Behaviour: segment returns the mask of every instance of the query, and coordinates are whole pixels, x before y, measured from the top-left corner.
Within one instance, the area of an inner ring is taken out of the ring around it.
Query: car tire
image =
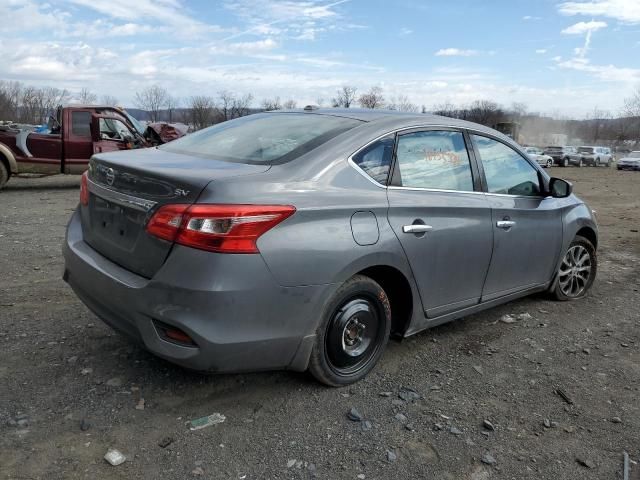
[[[561,166],[564,167],[568,167],[569,165],[569,159],[565,157],[565,158],[562,159],[562,161]]]
[[[547,160],[546,164],[546,168],[551,168],[553,165],[553,161],[551,160]]]
[[[0,158],[0,190],[2,190],[8,181],[9,179],[9,171],[7,167],[2,160],[1,155]]]
[[[383,353],[389,338],[391,326],[391,312],[389,300],[384,290],[371,278],[361,275],[355,275],[341,286],[330,299],[323,313],[322,321],[317,331],[315,341],[310,358],[308,370],[320,382],[333,387],[350,385],[364,378],[373,368]]]
[[[582,168],[584,164],[582,159],[580,159],[577,166],[581,168],[581,166]]]
[[[595,279],[597,272],[597,254],[594,245],[586,238],[578,235],[571,243],[564,256],[557,275],[552,293],[556,300],[562,301],[577,300],[587,295]]]

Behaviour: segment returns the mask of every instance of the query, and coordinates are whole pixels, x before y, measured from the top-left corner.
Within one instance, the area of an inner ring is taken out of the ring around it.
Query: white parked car
[[[612,162],[612,156],[609,148],[596,146],[579,146],[576,154],[571,156],[570,158],[570,162],[580,167],[584,165],[597,166],[605,165],[604,166],[609,167]]]
[[[525,147],[524,149],[525,151],[531,159],[536,161],[540,165],[544,167],[549,168],[553,166],[554,162],[553,158],[551,156],[544,154],[542,150],[538,148],[534,147]]]
[[[640,151],[632,151],[624,157],[619,159],[617,163],[617,170],[640,170]]]

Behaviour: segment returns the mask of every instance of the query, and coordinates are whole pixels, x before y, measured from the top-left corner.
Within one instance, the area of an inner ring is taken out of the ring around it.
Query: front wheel
[[[576,236],[570,245],[563,259],[559,269],[553,294],[557,300],[565,301],[578,299],[585,296],[590,289],[595,279],[597,271],[597,257],[595,248],[589,240],[581,236]]]
[[[546,164],[546,168],[551,168],[553,165],[553,160],[549,159],[550,160],[547,160]]]
[[[562,158],[562,164],[561,162],[562,167],[568,167],[569,163],[569,159],[568,158],[564,158],[563,160]]]
[[[387,343],[391,327],[391,311],[388,298],[384,290],[371,278],[356,274],[337,290],[325,309],[322,322],[317,332],[315,343],[310,357],[309,370],[317,380],[327,385],[337,387],[352,384],[364,378],[373,368],[381,356]]]

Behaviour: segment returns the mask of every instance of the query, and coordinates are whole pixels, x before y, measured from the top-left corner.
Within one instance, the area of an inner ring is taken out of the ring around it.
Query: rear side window
[[[400,176],[400,185],[406,187],[444,190],[473,191],[473,178],[467,151],[462,133],[453,131],[424,131],[399,136],[397,151],[397,163]],[[398,183],[394,176],[394,184]]]
[[[390,136],[375,142],[365,148],[353,156],[352,160],[366,173],[374,180],[381,184],[386,185],[391,167],[394,143],[394,137]]]
[[[91,137],[90,127],[91,121],[91,112],[83,111],[76,111],[72,112],[71,119],[71,132],[74,136],[85,137]]]
[[[478,135],[471,135],[479,154],[484,168],[488,191],[492,193],[526,196],[540,196],[540,184],[537,170],[517,152],[510,147],[498,141]]]
[[[160,147],[168,151],[240,163],[261,164],[284,163],[292,160],[314,149],[338,135],[363,123],[358,120],[327,115],[307,114],[279,114],[256,114],[225,122],[189,135]]]

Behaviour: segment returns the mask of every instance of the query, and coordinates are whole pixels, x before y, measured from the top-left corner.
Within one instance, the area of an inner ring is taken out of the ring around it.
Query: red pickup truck
[[[58,108],[55,116],[50,116],[48,124],[48,133],[39,133],[29,130],[0,126],[0,189],[2,189],[11,176],[26,173],[49,175],[54,174],[82,174],[87,168],[90,157],[95,153],[152,146],[144,134],[146,128],[124,111],[117,108],[104,106],[70,106]]]

